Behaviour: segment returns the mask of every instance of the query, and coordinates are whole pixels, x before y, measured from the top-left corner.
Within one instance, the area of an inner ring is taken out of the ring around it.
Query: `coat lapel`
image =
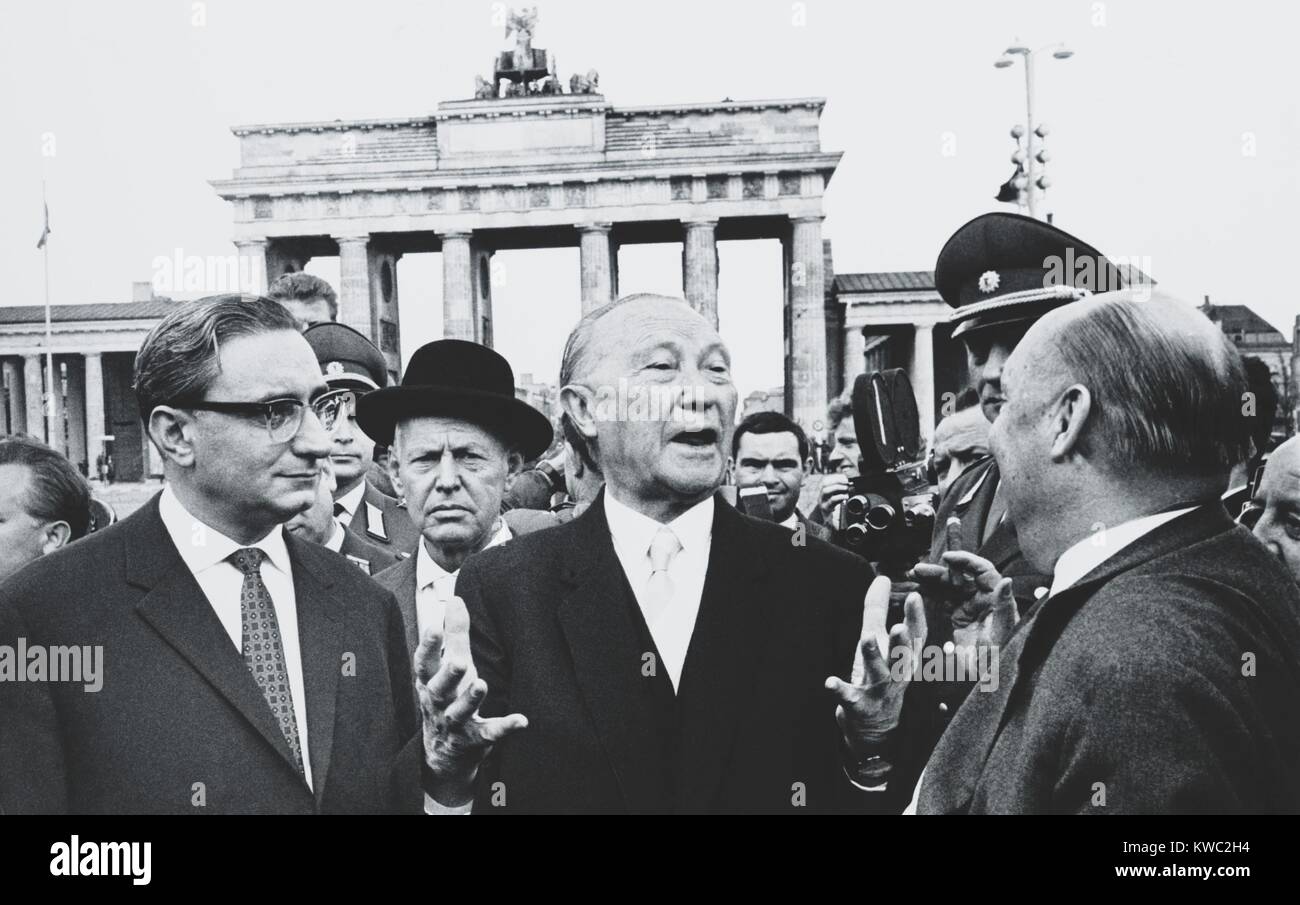
[[[390,588],[397,599],[403,620],[404,632],[408,653],[413,659],[419,640],[417,605],[417,556],[414,554],[390,569],[391,582],[381,580],[381,583]]]
[[[260,689],[246,667],[240,650],[235,646],[167,533],[158,512],[158,500],[156,496],[141,513],[133,531],[124,538],[127,581],[148,591],[135,607],[141,617],[223,697],[228,701],[283,758],[290,769],[295,770],[290,749]]]
[[[1215,504],[1202,506],[1158,528],[1118,552],[1071,587],[1035,605],[1001,651],[999,659],[999,684],[996,691],[969,695],[938,744],[925,769],[919,803],[921,813],[950,813],[967,809],[1014,698],[1022,693],[1020,676],[1031,677],[1045,658],[1066,624],[1104,583],[1133,567],[1187,547],[1234,526],[1216,500]]]
[[[677,810],[694,812],[710,810],[732,748],[740,717],[747,712],[755,660],[765,628],[773,624],[765,608],[772,605],[771,595],[763,593],[765,559],[758,552],[741,514],[720,499],[716,500],[710,555],[699,611],[685,661],[678,698],[681,723],[677,763]]]
[[[571,655],[578,688],[617,780],[628,809],[634,812],[658,811],[661,805],[656,777],[661,771],[655,754],[662,749],[654,729],[654,720],[646,705],[646,681],[641,672],[643,651],[628,607],[632,593],[614,549],[604,512],[603,493],[575,523],[575,543],[566,549],[561,578],[565,591],[557,610],[557,618]]]
[[[298,616],[299,637],[308,724],[308,742],[315,798],[319,804],[323,799],[332,753],[339,679],[342,672],[344,651],[344,604],[334,596],[333,583],[325,573],[304,567],[304,543],[286,535],[292,565]]]

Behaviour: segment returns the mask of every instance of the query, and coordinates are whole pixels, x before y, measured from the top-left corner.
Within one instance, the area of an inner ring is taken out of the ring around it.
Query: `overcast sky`
[[[534,45],[555,53],[564,83],[573,71],[599,70],[602,93],[615,106],[823,95],[822,147],[845,154],[826,194],[825,236],[833,240],[836,272],[931,269],[945,237],[973,215],[1001,207],[991,197],[1011,172],[1009,127],[1024,120],[1024,72],[991,65],[1013,40],[1035,48],[1064,40],[1076,55],[1067,61],[1039,55],[1035,117],[1051,125],[1048,204],[1057,224],[1113,255],[1146,260],[1161,286],[1191,301],[1249,305],[1290,337],[1299,294],[1291,279],[1300,197],[1300,63],[1295,49],[1300,6],[1288,3],[1149,0],[879,3],[868,0],[659,0],[649,3],[541,1]],[[149,279],[157,256],[231,254],[232,212],[206,181],[229,176],[238,159],[231,124],[431,114],[439,101],[471,97],[475,74],[489,74],[492,53],[506,47],[495,2],[184,0],[27,2],[6,4],[0,39],[0,268],[6,277],[5,305],[42,303],[41,178],[47,179],[52,228],[51,291],[55,304],[127,301],[132,281]],[[521,372],[554,381],[562,340],[579,313],[577,249],[503,253],[504,280],[494,283],[496,345]],[[721,244],[720,316],[742,393],[781,383],[781,264],[775,241]],[[399,271],[404,354],[441,334],[441,258],[421,254],[403,259]],[[621,253],[621,290],[681,291],[679,246],[636,246]],[[337,262],[323,259],[307,269],[336,280]]]

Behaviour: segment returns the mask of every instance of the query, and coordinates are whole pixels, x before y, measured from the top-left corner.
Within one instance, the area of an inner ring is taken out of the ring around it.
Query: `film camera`
[[[861,455],[858,477],[852,479],[848,498],[840,507],[836,527],[844,544],[869,560],[879,563],[882,574],[902,574],[928,553],[934,526],[934,516],[915,400],[909,380],[902,369],[890,369],[856,377],[851,397],[855,428]]]

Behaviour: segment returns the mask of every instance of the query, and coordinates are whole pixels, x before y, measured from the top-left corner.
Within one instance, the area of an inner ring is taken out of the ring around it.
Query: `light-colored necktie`
[[[652,570],[646,588],[644,613],[648,627],[653,628],[664,615],[671,604],[674,591],[673,584],[668,571],[675,556],[682,548],[680,541],[667,526],[660,528],[652,540],[648,552]]]

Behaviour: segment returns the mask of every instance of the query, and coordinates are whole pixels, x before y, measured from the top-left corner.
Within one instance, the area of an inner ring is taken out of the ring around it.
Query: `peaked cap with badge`
[[[1049,223],[1019,214],[996,212],[978,216],[958,229],[941,249],[935,267],[935,286],[946,303],[955,309],[950,317],[953,339],[986,328],[1033,321],[1055,308],[1089,295],[1120,289],[1127,284],[1122,274],[1100,251]]]

